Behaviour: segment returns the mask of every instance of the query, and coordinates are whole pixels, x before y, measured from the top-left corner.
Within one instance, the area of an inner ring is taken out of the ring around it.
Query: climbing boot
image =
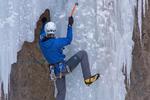
[[[89,78],[84,80],[85,84],[89,86],[90,85],[97,80],[100,76],[100,74],[96,74],[94,75]]]

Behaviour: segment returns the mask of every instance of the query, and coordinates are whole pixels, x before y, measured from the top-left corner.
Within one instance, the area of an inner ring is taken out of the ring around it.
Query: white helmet
[[[49,34],[55,34],[56,30],[56,24],[53,22],[49,22],[45,25],[45,29],[44,27],[46,34],[46,35]]]

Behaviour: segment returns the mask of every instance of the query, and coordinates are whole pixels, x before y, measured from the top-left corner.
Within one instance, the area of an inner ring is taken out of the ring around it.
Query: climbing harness
[[[50,78],[51,80],[55,80],[56,76],[55,77],[54,67],[55,66],[51,65],[49,67]]]
[[[53,64],[49,65],[50,81],[51,80],[53,80],[54,81],[58,79],[59,78],[61,78],[67,74],[70,73],[70,69],[68,65],[65,64],[65,62],[59,62],[61,63]]]

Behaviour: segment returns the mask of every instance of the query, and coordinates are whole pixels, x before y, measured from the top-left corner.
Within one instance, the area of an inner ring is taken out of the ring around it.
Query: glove
[[[46,23],[47,22],[47,18],[45,17],[44,17],[41,19],[42,23]]]
[[[68,23],[71,27],[73,25],[74,21],[73,17],[71,15],[68,20]]]

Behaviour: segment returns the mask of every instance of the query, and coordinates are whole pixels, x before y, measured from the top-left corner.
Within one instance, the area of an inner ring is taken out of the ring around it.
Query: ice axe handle
[[[77,6],[78,6],[78,2],[77,4],[76,2],[73,8],[70,16],[73,16],[74,13]]]

